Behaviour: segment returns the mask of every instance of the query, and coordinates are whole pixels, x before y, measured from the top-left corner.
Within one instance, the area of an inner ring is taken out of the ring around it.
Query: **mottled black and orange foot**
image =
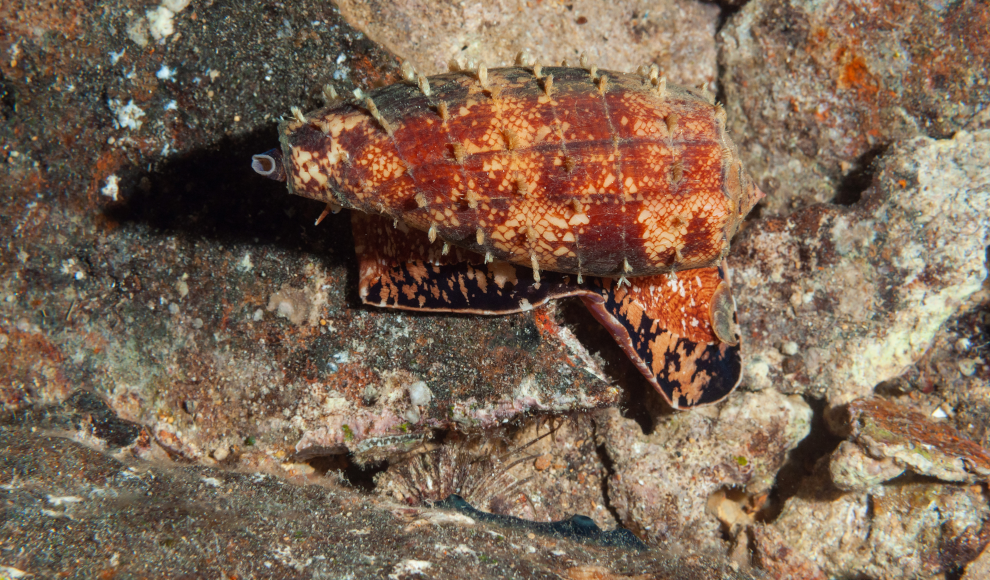
[[[596,291],[581,294],[581,299],[596,318],[605,326],[638,369],[674,409],[684,409],[717,402],[733,391],[741,377],[741,361],[734,303],[723,266],[680,271],[677,275],[662,275],[629,279],[628,286],[606,278],[590,278],[583,287]]]
[[[621,283],[609,278],[586,277],[580,284],[574,275],[543,271],[538,282],[532,270],[502,262],[485,263],[483,256],[453,247],[445,252],[441,243],[431,244],[425,234],[376,216],[352,212],[352,222],[360,272],[359,290],[362,300],[368,305],[409,310],[499,315],[529,310],[554,299],[577,295],[605,327],[644,376],[675,409],[686,409],[719,401],[733,391],[742,373],[734,304],[723,266],[682,271],[672,275],[631,278]]]

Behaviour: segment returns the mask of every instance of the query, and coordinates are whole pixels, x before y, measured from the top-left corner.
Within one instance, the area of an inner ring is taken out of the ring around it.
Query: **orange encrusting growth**
[[[728,251],[730,239],[760,194],[740,165],[724,129],[724,112],[692,92],[672,85],[657,86],[644,77],[599,70],[595,79],[586,69],[549,67],[537,79],[530,68],[489,69],[486,84],[472,73],[453,73],[429,78],[429,96],[411,82],[374,90],[366,102],[340,104],[282,124],[280,129],[290,190],[297,194],[398,220],[430,234],[437,244],[447,243],[527,267],[592,276],[631,277],[716,265]]]

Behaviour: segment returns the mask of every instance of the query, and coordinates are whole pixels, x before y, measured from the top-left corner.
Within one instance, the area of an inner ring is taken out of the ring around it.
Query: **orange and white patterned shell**
[[[563,67],[511,68],[448,73],[373,90],[364,101],[345,102],[281,123],[280,136],[290,192],[398,221],[429,233],[429,238],[479,253],[490,260],[505,261],[541,270],[605,277],[636,277],[717,265],[728,252],[731,237],[761,194],[745,171],[725,130],[725,110],[691,91],[650,76]]]

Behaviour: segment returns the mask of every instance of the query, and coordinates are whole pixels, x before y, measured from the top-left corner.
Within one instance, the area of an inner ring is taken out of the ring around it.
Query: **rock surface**
[[[523,3],[507,0],[460,2],[445,0],[426,3],[416,0],[394,2],[342,0],[338,4],[344,17],[374,40],[411,62],[419,72],[429,75],[446,72],[451,59],[469,68],[512,65],[520,51],[545,65],[555,65],[565,59],[575,67],[583,52],[599,69],[633,73],[639,65],[657,64],[672,82],[692,87],[703,85],[714,92],[717,81],[716,51],[713,40],[719,15],[715,7],[699,2],[676,0],[653,2],[642,0],[622,0],[604,3],[591,0],[527,2]]]
[[[618,578],[645,574],[652,578],[710,580],[751,578],[727,566],[698,558],[606,547],[561,536],[538,535],[524,528],[486,524],[454,511],[400,506],[323,478],[317,485],[298,477],[293,481],[258,473],[243,473],[200,467],[173,467],[124,462],[60,437],[41,436],[19,428],[0,429],[0,494],[4,507],[0,531],[5,540],[0,550],[0,576],[15,578],[22,572],[39,577],[220,577],[311,578],[315,577],[400,578],[430,577],[464,579],[574,575],[593,565]]]
[[[635,422],[622,418],[616,410],[602,412],[600,437],[613,463],[609,489],[610,501],[625,526],[654,542],[703,549],[716,549],[710,538],[718,535],[719,523],[705,512],[710,497],[722,488],[742,488],[753,495],[769,492],[774,482],[774,476],[786,459],[787,453],[809,434],[812,411],[802,399],[768,390],[745,397],[733,398],[716,410],[677,414],[662,423],[646,436]]]
[[[983,578],[990,577],[990,548],[984,548],[983,552],[972,562],[967,565],[965,573],[960,580],[977,580]]]
[[[931,477],[950,482],[973,483],[990,480],[990,453],[971,441],[963,438],[949,425],[935,421],[912,409],[881,399],[860,399],[849,405],[848,412],[850,416],[851,438],[861,449],[880,462],[891,462],[902,471],[908,469],[917,474]],[[900,474],[889,470],[887,480]],[[837,465],[834,457],[832,465]]]
[[[931,346],[938,328],[981,291],[987,276],[986,250],[990,229],[985,213],[990,204],[990,131],[960,132],[952,139],[938,141],[920,137],[896,144],[878,162],[878,171],[873,185],[854,206],[819,205],[800,210],[785,218],[766,218],[741,234],[734,246],[737,257],[733,280],[737,287],[741,323],[749,339],[743,343],[745,384],[754,389],[772,388],[826,398],[831,405],[840,405],[870,394],[875,385],[903,374]]]
[[[768,572],[774,578],[780,580],[824,580],[829,577],[813,562],[802,553],[792,549],[785,544],[782,535],[775,528],[768,526],[755,526],[753,530],[754,542],[754,563]]]
[[[816,202],[852,198],[869,183],[870,163],[895,140],[919,136],[944,139],[961,130],[990,129],[990,86],[985,72],[990,66],[990,50],[967,39],[982,35],[990,20],[990,7],[976,0],[942,3],[908,0],[849,2],[845,0],[769,0],[749,2],[720,30],[719,64],[724,70],[725,97],[731,131],[739,140],[743,158],[768,197],[764,209],[773,214]]]
[[[869,455],[859,446],[848,441],[843,441],[831,457],[829,468],[832,481],[840,489],[844,491],[865,491],[875,486],[895,478],[904,473],[905,469],[892,458],[888,457],[875,458]]]
[[[980,486],[965,487],[907,480],[895,485],[879,487],[872,492],[842,493],[825,479],[810,479],[795,497],[788,500],[781,514],[772,525],[782,536],[776,542],[768,536],[758,539],[756,549],[760,553],[775,553],[782,545],[800,554],[815,564],[829,577],[857,574],[876,579],[926,578],[948,569],[957,569],[974,558],[987,542],[988,507]]]

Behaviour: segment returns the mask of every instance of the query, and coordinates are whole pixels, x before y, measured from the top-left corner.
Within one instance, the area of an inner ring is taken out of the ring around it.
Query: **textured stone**
[[[841,447],[833,457],[831,466],[833,478],[837,472],[849,474],[852,470],[871,473],[866,479],[876,483],[897,476],[901,470],[908,469],[918,474],[953,482],[973,483],[990,479],[990,454],[974,442],[961,437],[949,424],[935,421],[925,415],[907,407],[879,398],[853,401],[848,408],[852,439],[860,449],[874,459],[879,464],[873,468],[865,460],[858,469],[855,462],[863,457],[847,447]],[[862,488],[866,481],[851,487]]]
[[[957,131],[990,127],[990,51],[986,43],[970,40],[984,35],[990,24],[990,6],[978,0],[936,4],[920,0],[868,1],[826,0],[771,0],[748,2],[719,33],[719,62],[724,70],[725,97],[732,135],[741,141],[745,161],[768,196],[763,209],[776,214],[797,206],[855,195],[873,159],[895,140],[921,135],[944,139]]]
[[[834,406],[869,394],[878,383],[898,376],[923,356],[939,327],[980,291],[987,276],[986,241],[990,234],[985,208],[990,206],[990,130],[972,133],[960,132],[955,138],[938,141],[921,137],[896,144],[879,160],[876,178],[859,203],[852,206],[816,205],[782,218],[763,219],[737,237],[733,275],[743,334],[744,384],[756,389],[772,387],[826,398]],[[777,347],[787,340],[798,344],[798,353],[786,357]]]
[[[829,577],[848,577],[863,576],[880,580],[926,579],[957,567],[973,559],[988,539],[984,537],[990,517],[990,510],[980,488],[921,482],[904,482],[897,485],[876,487],[871,493],[862,492],[842,493],[832,487],[826,471],[821,469],[815,477],[808,478],[797,494],[787,501],[782,512],[772,525],[780,534],[780,541],[760,543],[756,549],[768,551],[781,544],[809,559]]]
[[[545,65],[558,64],[565,58],[572,66],[577,64],[581,53],[586,52],[591,63],[602,69],[632,72],[641,64],[656,63],[672,82],[692,86],[705,85],[714,90],[717,74],[714,38],[719,12],[714,6],[681,0],[648,1],[631,0],[603,3],[590,0],[529,2],[522,4],[508,0],[462,2],[447,0],[426,3],[420,0],[358,2],[353,0],[337,2],[345,18],[376,41],[411,62],[425,75],[446,72],[449,60],[455,59],[468,68],[483,64],[489,67],[511,65],[521,50]]]
[[[834,484],[840,489],[846,491],[864,491],[900,475],[904,472],[904,468],[900,466],[891,458],[876,459],[868,455],[857,445],[848,441],[843,441],[831,457],[829,467],[831,477]]]
[[[662,543],[674,542],[700,549],[722,551],[718,519],[705,513],[709,497],[722,487],[738,486],[753,494],[770,491],[775,475],[790,451],[809,433],[812,410],[798,397],[790,397],[768,390],[742,397],[732,397],[722,407],[666,417],[650,435],[644,435],[637,423],[623,418],[614,410],[602,411],[600,436],[613,463],[614,474],[609,480],[609,497],[623,524],[643,538]]]
[[[5,508],[0,523],[3,551],[0,577],[16,578],[19,570],[38,578],[74,577],[233,578],[382,578],[414,561],[427,563],[432,577],[459,580],[482,580],[512,577],[566,577],[570,568],[606,565],[620,577],[632,575],[651,578],[697,580],[749,579],[751,575],[733,571],[725,560],[609,547],[576,538],[534,534],[529,528],[477,520],[455,511],[400,505],[327,478],[293,477],[291,482],[279,477],[196,466],[133,465],[63,438],[33,435],[28,428],[1,426],[0,431],[0,500]]]
[[[990,544],[987,545],[976,559],[967,565],[965,572],[960,580],[982,580],[986,578],[990,578]]]
[[[776,580],[826,580],[827,577],[817,565],[802,554],[786,545],[779,531],[770,526],[757,525],[752,528],[753,539],[754,563],[768,573]]]
[[[960,314],[944,323],[936,334],[932,345],[917,363],[900,376],[879,386],[877,392],[886,396],[897,396],[897,400],[926,415],[952,425],[959,433],[986,449],[990,449],[990,341],[985,338],[990,325],[990,285],[984,283],[984,289],[973,296]]]

